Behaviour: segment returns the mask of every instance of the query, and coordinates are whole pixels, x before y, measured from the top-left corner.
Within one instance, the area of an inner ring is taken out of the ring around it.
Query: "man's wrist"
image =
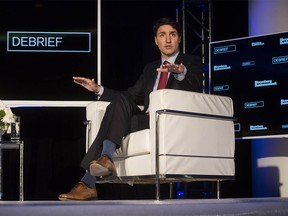
[[[100,90],[101,86],[100,85],[96,85],[94,92],[96,94],[98,94]]]
[[[100,96],[102,95],[104,91],[104,87],[100,85],[98,85],[95,92],[94,93]],[[97,91],[99,92],[96,92]]]

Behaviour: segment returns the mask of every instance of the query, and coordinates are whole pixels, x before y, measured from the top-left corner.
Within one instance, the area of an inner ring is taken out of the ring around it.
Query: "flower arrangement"
[[[9,107],[7,107],[0,99],[0,135],[6,132],[7,130],[9,133],[10,126],[12,122],[15,122],[15,116]]]

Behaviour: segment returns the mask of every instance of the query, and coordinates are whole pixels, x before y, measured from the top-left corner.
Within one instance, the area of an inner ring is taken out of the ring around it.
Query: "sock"
[[[115,151],[116,147],[116,144],[111,141],[107,139],[103,141],[103,147],[101,155],[106,155],[111,159],[109,160],[113,161],[113,155]]]
[[[92,176],[88,170],[82,178],[81,181],[86,184],[86,186],[90,187],[91,188],[96,188],[95,184],[96,184],[97,177],[96,176]]]

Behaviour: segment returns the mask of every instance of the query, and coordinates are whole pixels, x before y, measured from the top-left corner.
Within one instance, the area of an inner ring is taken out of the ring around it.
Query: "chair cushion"
[[[119,158],[124,157],[139,156],[137,155],[149,154],[150,152],[149,132],[149,129],[146,129],[142,130],[135,132],[129,134],[123,138],[122,147],[116,150],[114,157]]]

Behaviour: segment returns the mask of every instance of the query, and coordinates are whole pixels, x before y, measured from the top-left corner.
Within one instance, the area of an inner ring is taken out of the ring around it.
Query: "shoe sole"
[[[98,200],[98,198],[94,198],[84,199],[75,199],[63,198],[59,197],[57,198],[61,201],[89,201]]]
[[[93,176],[106,176],[111,175],[111,171],[105,167],[97,163],[94,163],[90,165],[90,174]]]

